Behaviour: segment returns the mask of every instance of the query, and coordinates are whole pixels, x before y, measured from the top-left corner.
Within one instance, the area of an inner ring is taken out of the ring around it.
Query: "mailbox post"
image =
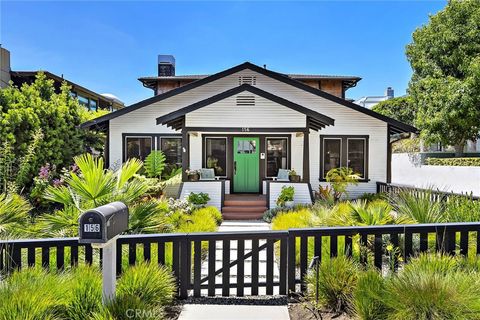
[[[103,294],[102,297],[103,303],[110,301],[115,297],[116,279],[116,240],[118,235],[128,229],[128,219],[129,215],[127,206],[121,202],[114,202],[85,212],[79,217],[79,243],[89,243],[95,248],[103,248],[102,261]]]

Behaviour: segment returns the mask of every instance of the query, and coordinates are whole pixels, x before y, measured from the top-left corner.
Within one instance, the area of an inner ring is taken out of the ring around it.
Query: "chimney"
[[[391,87],[387,87],[386,91],[385,92],[385,96],[388,98],[386,99],[390,99],[394,98],[394,89]]]
[[[158,55],[158,76],[160,77],[175,76],[175,59],[173,55]]]

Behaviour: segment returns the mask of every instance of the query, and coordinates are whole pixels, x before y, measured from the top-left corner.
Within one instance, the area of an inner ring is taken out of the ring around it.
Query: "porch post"
[[[310,171],[309,162],[310,164],[309,149],[309,136],[310,130],[308,124],[307,127],[305,131],[304,132],[303,155],[303,182],[310,182],[310,174],[309,169]]]
[[[183,182],[187,181],[187,176],[186,171],[189,167],[189,136],[188,131],[182,128],[182,180]]]

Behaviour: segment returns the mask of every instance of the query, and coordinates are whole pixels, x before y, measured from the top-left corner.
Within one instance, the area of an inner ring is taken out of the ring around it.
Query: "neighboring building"
[[[83,105],[90,110],[95,110],[102,109],[114,111],[123,108],[125,104],[112,94],[99,94],[75,83],[47,71],[42,71],[48,79],[54,80],[54,85],[57,91],[59,91],[63,81],[66,81],[71,88],[71,94],[78,98],[79,103]],[[15,85],[20,87],[23,83],[30,83],[34,82],[36,76],[39,71],[12,71],[10,65],[10,55],[9,51],[3,48],[0,48],[1,54],[1,80],[0,87],[7,87],[10,80]]]
[[[370,109],[377,104],[383,101],[385,101],[394,98],[394,89],[390,87],[387,87],[386,91],[384,96],[365,96],[354,101],[354,103],[355,103],[363,107]]]
[[[295,203],[310,203],[312,199],[312,188],[317,190],[319,185],[326,186],[325,175],[331,168],[348,166],[363,177],[358,185],[350,188],[350,195],[355,198],[366,192],[376,192],[376,181],[389,182],[391,146],[389,142],[390,135],[403,132],[416,132],[415,128],[357,105],[342,98],[347,87],[345,79],[328,81],[341,83],[342,89],[335,94],[328,93],[306,82],[309,76],[305,75],[299,80],[299,76],[286,75],[246,62],[218,73],[194,80],[189,76],[189,82],[117,111],[82,124],[84,128],[93,127],[107,131],[109,139],[106,152],[108,165],[115,167],[132,156],[143,159],[153,150],[163,150],[167,155],[168,162],[180,165],[184,170],[181,198],[192,192],[208,192],[211,199],[210,203],[222,209],[224,213],[233,210],[225,199],[236,193],[264,194],[267,207],[273,207],[283,185],[295,186]],[[165,90],[164,84],[176,82],[181,76],[163,76],[163,70],[174,69],[174,63],[159,66],[162,70],[161,76],[152,78],[147,86],[159,91]],[[185,170],[212,168],[215,176],[210,181],[188,182]],[[301,182],[276,181],[280,169],[294,169],[301,178]],[[312,76],[321,87],[324,79],[319,76]],[[172,77],[166,83],[163,77]],[[145,84],[145,78],[140,79]]]

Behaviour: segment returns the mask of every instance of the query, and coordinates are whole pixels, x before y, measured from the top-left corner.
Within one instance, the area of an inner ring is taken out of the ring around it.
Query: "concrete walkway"
[[[260,319],[269,320],[289,320],[288,310],[287,305],[255,305],[203,304],[185,304],[180,315],[179,320],[252,320]],[[261,221],[224,221],[219,228],[219,231],[263,231],[270,230],[269,224]],[[262,282],[266,281],[266,253],[263,249],[259,254],[259,281]],[[216,269],[221,268],[222,264],[222,242],[218,241],[216,245]],[[245,282],[249,282],[251,275],[251,258],[245,260]],[[230,248],[230,257],[231,261],[236,260],[237,256],[237,245],[236,241],[231,241]],[[237,280],[236,273],[236,267],[230,268],[230,282],[235,284]],[[208,276],[208,260],[202,263],[202,277]],[[274,265],[274,281],[279,281],[279,269],[276,263]],[[252,249],[251,241],[245,241],[245,253]],[[266,294],[265,289],[260,287],[259,292],[260,296]],[[222,279],[221,273],[216,279],[216,283],[221,283]],[[245,296],[249,296],[251,293],[249,288],[245,288]],[[236,289],[230,289],[230,295],[235,297]],[[215,290],[217,295],[221,295],[222,291],[220,288]],[[278,287],[274,287],[274,294],[278,295]],[[207,290],[202,290],[202,296],[207,296]],[[265,241],[259,241],[259,245],[265,244]]]
[[[269,306],[247,305],[204,305],[188,304],[183,306],[183,308],[178,320],[258,320],[290,320],[289,316],[287,306]]]

